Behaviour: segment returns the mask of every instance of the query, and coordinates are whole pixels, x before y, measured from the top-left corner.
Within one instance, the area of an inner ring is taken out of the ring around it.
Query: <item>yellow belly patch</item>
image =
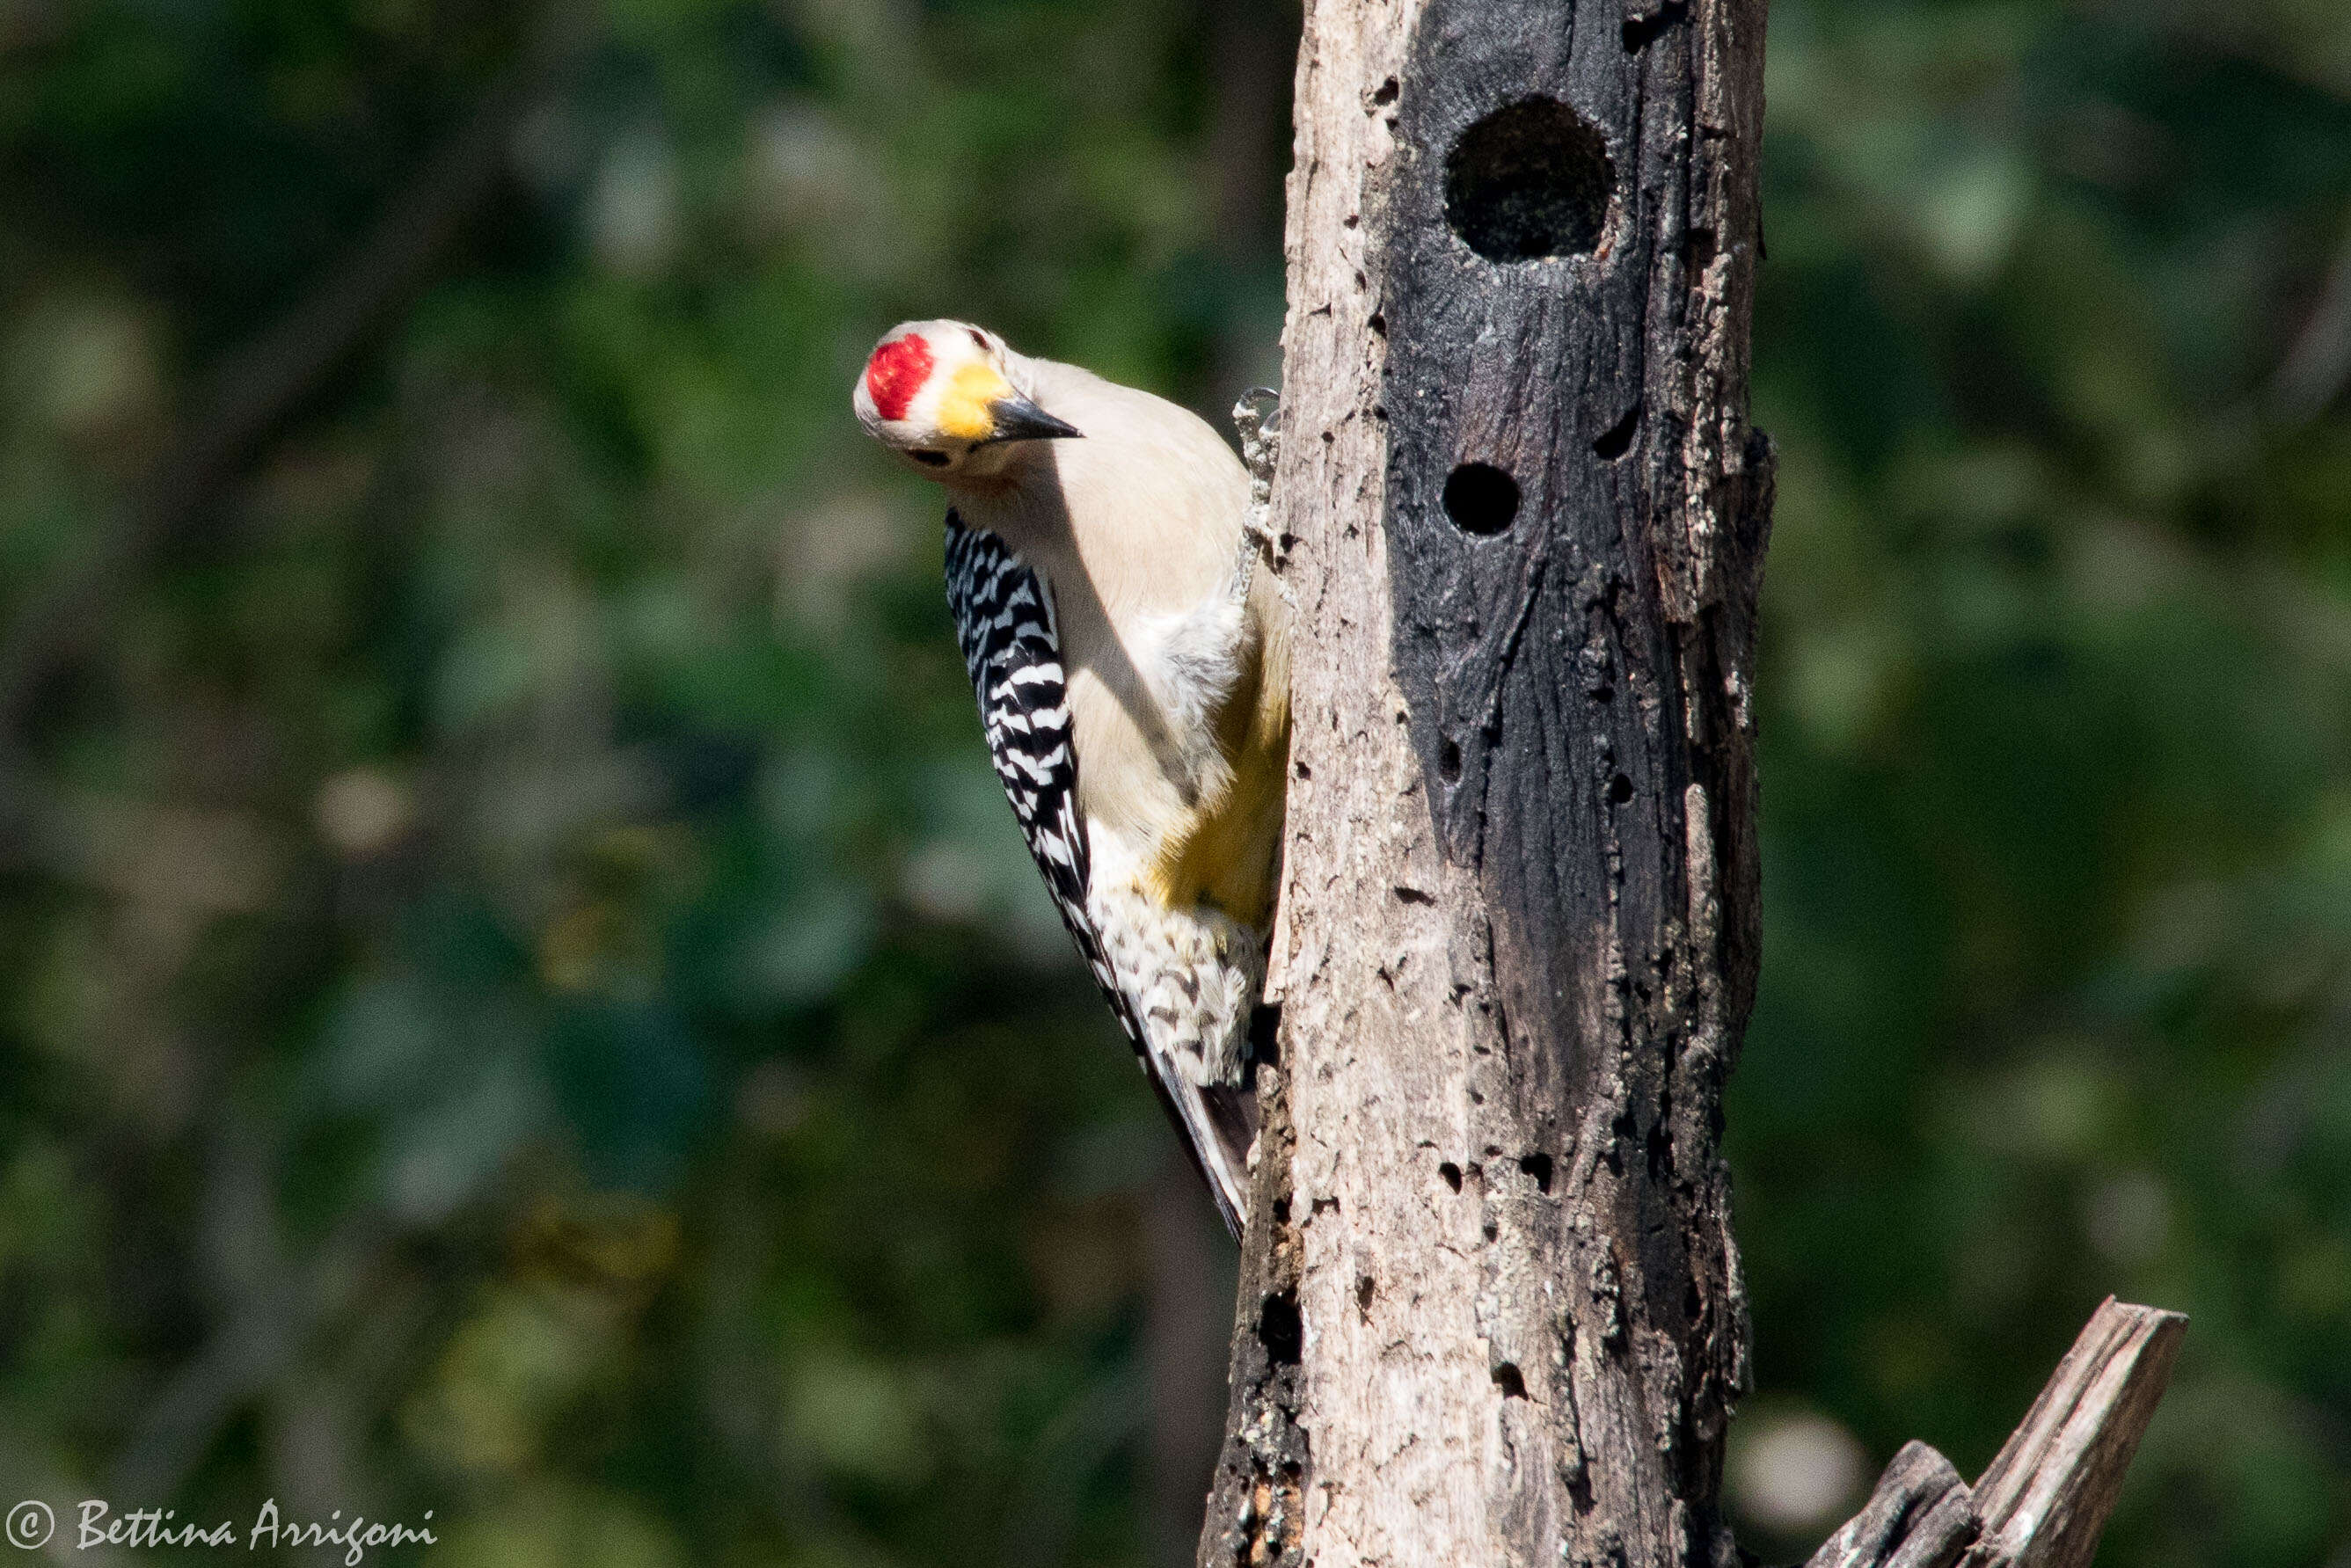
[[[1243,924],[1265,929],[1272,917],[1283,828],[1289,733],[1286,680],[1238,694],[1228,711],[1231,733],[1223,737],[1233,766],[1230,784],[1212,799],[1204,800],[1180,830],[1169,835],[1144,873],[1145,886],[1165,908],[1182,908],[1206,903]]]

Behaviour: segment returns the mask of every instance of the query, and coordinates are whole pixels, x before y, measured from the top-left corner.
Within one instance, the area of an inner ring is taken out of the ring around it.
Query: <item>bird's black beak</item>
[[[996,401],[988,406],[994,428],[981,444],[1023,440],[1081,438],[1083,433],[1046,413],[1029,399],[1015,392]]]

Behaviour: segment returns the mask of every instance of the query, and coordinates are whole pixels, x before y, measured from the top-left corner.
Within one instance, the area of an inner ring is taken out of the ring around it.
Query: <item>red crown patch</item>
[[[895,422],[904,418],[912,401],[932,373],[935,362],[928,343],[918,335],[910,335],[881,344],[872,354],[866,374],[866,386],[881,419]]]

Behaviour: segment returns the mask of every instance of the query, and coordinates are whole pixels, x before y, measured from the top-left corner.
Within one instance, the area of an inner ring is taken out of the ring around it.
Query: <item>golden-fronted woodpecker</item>
[[[1249,473],[1208,424],[1174,403],[1070,366],[1015,354],[997,335],[958,321],[904,323],[884,336],[858,380],[853,404],[865,429],[950,493],[945,555],[947,595],[998,775],[1063,919],[1193,1155],[1228,1228],[1238,1236],[1256,1113],[1248,1078],[1250,1020],[1262,991],[1280,853],[1289,727],[1287,653],[1283,603],[1270,574],[1257,571]]]

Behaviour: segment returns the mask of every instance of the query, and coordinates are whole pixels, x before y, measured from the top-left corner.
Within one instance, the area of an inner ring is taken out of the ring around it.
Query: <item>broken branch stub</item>
[[[2137,1448],[2163,1393],[2187,1325],[2185,1315],[2107,1299],[2083,1331],[2022,1423],[1971,1490],[1946,1459],[1925,1443],[1910,1442],[1895,1457],[1865,1508],[1822,1546],[1806,1568],[2087,1568]]]
[[[1809,1568],[1950,1568],[1977,1535],[1980,1524],[1969,1489],[1949,1460],[1931,1446],[1915,1440],[1904,1446],[1889,1465],[1866,1507],[1829,1539],[1809,1561]]]
[[[2188,1322],[2184,1314],[2117,1302],[2109,1297],[2095,1313],[2021,1425],[1977,1483],[1973,1497],[1983,1528],[1967,1560],[1968,1568],[2086,1568],[2119,1491],[2123,1477],[2168,1381]]]

